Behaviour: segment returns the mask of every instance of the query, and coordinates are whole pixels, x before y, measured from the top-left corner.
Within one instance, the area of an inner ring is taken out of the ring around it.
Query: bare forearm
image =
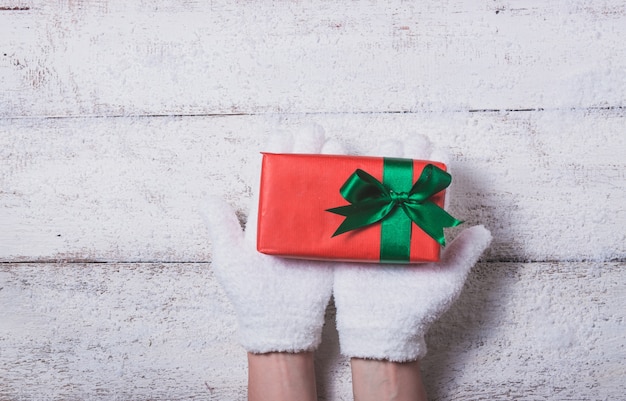
[[[400,363],[385,361],[353,358],[351,361],[353,386],[354,397],[355,401],[426,401],[427,399],[421,376],[419,361]]]
[[[248,354],[248,397],[249,401],[275,401],[292,400],[317,401],[313,352],[290,353],[273,352],[264,354]]]

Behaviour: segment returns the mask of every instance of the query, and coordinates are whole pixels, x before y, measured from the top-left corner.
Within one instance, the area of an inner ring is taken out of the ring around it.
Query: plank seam
[[[545,108],[541,107],[494,109],[486,108],[482,109],[454,110],[428,110],[418,111],[408,110],[386,111],[340,111],[336,112],[328,111],[306,112],[286,112],[232,113],[198,113],[176,114],[146,114],[86,115],[54,116],[5,116],[0,118],[6,120],[29,120],[48,119],[52,120],[75,119],[84,119],[91,118],[95,119],[120,118],[154,118],[199,117],[221,117],[244,116],[263,116],[282,115],[286,116],[303,115],[348,115],[352,114],[375,115],[406,114],[424,114],[447,113],[518,113],[541,112],[560,112],[564,111],[575,112],[618,111],[626,110],[626,106],[596,106],[598,107],[574,108]]]

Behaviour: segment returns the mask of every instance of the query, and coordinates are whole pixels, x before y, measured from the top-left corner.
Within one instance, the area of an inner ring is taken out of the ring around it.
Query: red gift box
[[[406,233],[406,256],[404,260],[382,257],[382,221],[332,236],[347,217],[328,210],[350,204],[340,191],[358,168],[382,183],[386,160],[400,160],[413,171],[408,173],[412,184],[419,179],[426,166],[433,165],[444,171],[446,167],[443,163],[429,161],[370,157],[305,154],[276,154],[264,153],[261,177],[257,240],[257,251],[267,254],[305,259],[367,262],[414,263],[439,261],[440,243],[407,218]],[[439,209],[443,207],[445,191],[441,190],[427,199]],[[403,240],[393,238],[396,232],[390,232],[391,242]]]

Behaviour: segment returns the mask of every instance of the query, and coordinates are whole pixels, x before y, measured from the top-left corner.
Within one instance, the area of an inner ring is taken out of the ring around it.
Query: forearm
[[[317,401],[313,352],[290,353],[272,352],[264,354],[256,354],[248,353],[248,401],[275,401],[292,400]]]
[[[353,389],[355,401],[426,401],[427,399],[421,376],[419,361],[400,363],[386,361],[351,358]]]

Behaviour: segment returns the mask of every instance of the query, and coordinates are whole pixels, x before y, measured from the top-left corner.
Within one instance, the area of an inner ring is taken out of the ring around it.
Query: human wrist
[[[296,353],[278,352],[270,352],[261,354],[248,353],[248,366],[249,372],[248,381],[249,401],[263,401],[268,400],[277,401],[298,399],[304,401],[316,401],[316,390],[313,352],[300,352]]]
[[[354,400],[359,401],[426,401],[426,393],[422,381],[419,360],[401,363],[384,360],[353,358],[351,360]]]

